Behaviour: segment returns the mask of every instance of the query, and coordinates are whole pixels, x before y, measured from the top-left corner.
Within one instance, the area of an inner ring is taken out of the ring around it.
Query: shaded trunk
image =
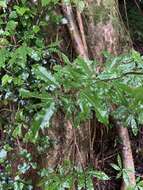
[[[129,35],[127,35],[127,32],[120,17],[119,9],[118,6],[118,2],[115,0],[106,1],[108,0],[101,0],[93,1],[88,0],[88,5],[89,19],[90,23],[88,29],[88,43],[91,48],[90,49],[93,58],[96,58],[102,62],[104,61],[104,59],[101,53],[105,50],[115,55],[117,55],[123,53],[127,51],[131,48],[131,41]],[[122,150],[123,166],[126,170],[131,169],[131,173],[130,171],[129,174],[130,185],[135,185],[135,172],[133,159],[128,129],[123,126],[120,122],[116,121],[116,125],[118,133],[119,136],[122,142],[123,147]],[[127,189],[127,185],[123,182],[121,188],[123,190]]]
[[[121,123],[120,122],[116,122],[116,126],[118,131],[119,136],[121,139],[123,148],[122,146],[122,154],[123,164],[124,168],[128,170],[129,176],[129,181],[130,179],[129,183],[131,183],[128,185],[133,186],[135,186],[135,171],[133,159],[131,146],[128,130],[127,128],[123,127]],[[125,190],[127,189],[127,185],[123,182],[121,188],[121,190]]]
[[[123,53],[129,50],[131,46],[130,38],[125,28],[121,19],[118,7],[118,2],[115,0],[106,1],[108,0],[87,0],[87,5],[86,16],[88,24],[87,28],[88,28],[87,34],[86,38],[87,38],[90,56],[97,59],[102,63],[104,62],[103,51],[107,51],[115,55]],[[128,131],[129,130],[123,127],[122,123],[116,121],[116,123],[118,134],[122,142],[123,147],[122,151],[123,165],[126,170],[131,169],[133,172],[129,172],[129,178],[131,185],[135,185],[134,165],[131,147]],[[65,15],[68,19],[69,23],[68,27],[72,38],[74,42],[76,52],[84,58],[87,58],[87,53],[86,48],[83,43],[81,34],[83,34],[83,31],[78,32],[74,19],[73,14],[69,13],[72,9],[70,5],[64,5],[64,11]],[[127,189],[127,186],[123,181],[121,189],[123,190]],[[80,31],[82,29],[79,27]],[[75,30],[77,32],[72,32]],[[78,23],[80,25],[79,20]]]
[[[128,51],[130,46],[131,46],[131,42],[128,34],[120,16],[118,5],[118,1],[116,0],[108,0],[110,1],[104,0],[87,0],[88,6],[87,14],[88,22],[88,32],[87,36],[88,38],[88,43],[91,54],[93,58],[97,58],[101,61],[103,61],[103,57],[102,55],[103,51],[107,51],[113,53],[117,55],[126,51]]]

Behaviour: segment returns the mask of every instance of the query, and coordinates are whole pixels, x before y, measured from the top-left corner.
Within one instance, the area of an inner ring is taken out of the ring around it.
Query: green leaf
[[[14,189],[17,190],[23,190],[24,186],[24,184],[20,182],[14,182]]]
[[[109,123],[108,117],[108,113],[107,109],[101,101],[99,97],[98,98],[97,94],[93,94],[92,92],[82,92],[81,95],[88,100],[88,101],[91,105],[91,107],[93,106],[95,110],[97,118],[100,122],[106,125]]]
[[[6,8],[7,7],[7,3],[6,0],[0,0],[0,7]]]
[[[130,183],[129,177],[128,173],[126,169],[123,169],[123,174],[122,172],[123,178],[123,179],[126,185],[129,185]]]
[[[120,155],[117,156],[117,161],[120,168],[122,168],[122,161]]]
[[[8,75],[9,74],[7,74],[3,76],[2,79],[2,86],[4,86],[11,83],[13,79],[13,77]]]
[[[32,70],[34,74],[35,74],[37,78],[44,81],[48,83],[50,82],[52,84],[57,84],[57,83],[53,75],[52,75],[50,71],[49,71],[44,67],[37,64],[35,65],[34,65]]]
[[[143,190],[143,189],[138,188],[136,189],[136,187],[130,186],[128,186],[127,189],[128,190]]]
[[[121,169],[118,165],[111,163],[111,165],[115,170],[120,171]]]
[[[49,108],[48,107],[43,118],[42,119],[40,126],[40,127],[42,130],[45,126],[46,128],[46,126],[49,122],[54,113],[55,109],[55,105],[56,104],[52,103]]]
[[[0,50],[0,68],[4,68],[5,66],[5,62],[8,55],[8,51],[4,48],[3,48],[1,49]]]
[[[77,6],[80,12],[84,12],[83,11],[85,7],[85,2],[83,1],[78,1],[77,4]]]
[[[22,132],[21,125],[17,126],[14,130],[12,134],[15,138],[17,137],[21,137],[22,136]]]
[[[42,6],[46,6],[51,3],[51,0],[42,0]]]
[[[127,122],[128,126],[130,126],[134,135],[137,136],[138,132],[138,127],[135,119],[133,115],[129,115],[128,119],[127,117]]]
[[[85,60],[79,57],[74,61],[74,63],[76,66],[80,66],[80,67],[86,76],[87,74],[89,78],[90,77],[93,75],[92,70],[90,66],[91,62],[90,60]]]
[[[9,65],[16,67],[14,66],[17,65],[23,68],[24,69],[26,65],[27,61],[27,57],[29,53],[30,54],[32,50],[32,49],[27,46],[26,44],[22,44],[22,46],[21,46],[15,50],[15,51],[11,53],[11,59],[9,61]]]
[[[118,173],[116,177],[116,179],[117,179],[121,178],[122,174],[122,171]]]
[[[32,52],[30,54],[31,58],[35,60],[36,61],[40,61],[41,57],[40,58],[39,52],[38,52],[34,50],[32,50]]]
[[[33,26],[33,31],[34,33],[38,33],[40,31],[40,27],[36,25]]]
[[[0,38],[0,46],[8,46],[9,45],[9,41],[5,38]],[[5,54],[5,56],[6,56],[6,55]]]
[[[21,174],[24,174],[30,169],[30,165],[25,162],[22,164],[21,163],[18,167],[18,171],[19,170]]]
[[[143,91],[143,87],[138,87],[136,88],[132,88],[132,93],[133,97],[135,97],[137,101],[143,101],[143,95],[142,97]]]
[[[28,90],[22,88],[18,91],[20,92],[20,96],[24,98],[35,98],[43,100],[52,100],[51,96],[50,96],[46,93],[39,94],[38,92],[31,92]]]
[[[95,177],[100,180],[109,180],[110,178],[109,179],[108,175],[101,171],[89,171],[89,173],[90,175]]]
[[[137,183],[138,186],[143,187],[143,181],[142,180]]]
[[[134,50],[132,50],[132,59],[133,57],[134,61],[138,61],[137,62],[141,60],[141,58],[140,53]]]
[[[138,115],[138,120],[139,124],[143,124],[143,111],[140,111]]]
[[[15,30],[18,23],[18,22],[13,21],[15,20],[11,20],[7,23],[6,30],[9,31],[11,33],[13,33]]]
[[[40,128],[42,129],[49,125],[50,120],[53,115],[55,111],[55,104],[53,101],[49,106],[44,108],[39,112],[38,111],[37,115],[34,120],[32,124],[32,126],[30,130],[29,136],[32,141],[38,136],[38,132]]]
[[[17,15],[18,13],[21,17],[22,16],[27,12],[29,12],[31,10],[27,7],[22,7],[16,6],[14,8],[16,9]]]

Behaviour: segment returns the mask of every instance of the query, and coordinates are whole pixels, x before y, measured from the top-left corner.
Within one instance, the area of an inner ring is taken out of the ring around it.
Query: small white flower
[[[46,15],[45,20],[48,21],[49,21],[49,15]]]
[[[66,18],[62,18],[61,22],[64,26],[64,24],[68,24],[68,20]]]
[[[0,159],[5,159],[7,156],[7,152],[3,149],[1,150],[0,151]]]
[[[4,34],[4,30],[2,29],[0,29],[0,35],[3,35]]]

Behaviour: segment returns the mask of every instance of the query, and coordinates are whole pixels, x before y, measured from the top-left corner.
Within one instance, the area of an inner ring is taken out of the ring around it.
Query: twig
[[[76,9],[77,15],[77,19],[80,32],[82,41],[83,43],[83,45],[85,49],[87,56],[88,54],[88,49],[86,41],[84,29],[83,24],[81,13],[78,9]]]
[[[141,14],[143,17],[143,12],[141,8],[140,7],[140,6],[137,1],[138,0],[134,0],[135,3]]]
[[[72,39],[74,43],[74,46],[76,53],[85,59],[88,59],[88,55],[87,54],[81,38],[77,27],[75,22],[73,13],[72,8],[70,3],[67,4],[63,2],[62,5],[62,9],[66,18],[67,18],[68,22],[68,28]]]
[[[136,182],[135,177],[135,169],[133,157],[132,151],[131,144],[128,131],[128,128],[124,127],[121,122],[120,122],[116,120],[115,123],[115,125],[117,129],[120,139],[121,138],[123,149],[122,147],[122,151],[123,167],[127,170],[129,170],[132,171],[128,173],[130,184],[131,186],[135,186]],[[128,186],[123,180],[123,182],[121,188],[121,190],[127,190]]]

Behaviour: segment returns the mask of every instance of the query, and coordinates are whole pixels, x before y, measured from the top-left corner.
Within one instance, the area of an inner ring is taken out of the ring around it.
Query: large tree
[[[104,69],[104,62],[103,51],[107,51],[115,55],[118,55],[127,52],[131,49],[131,40],[127,30],[124,24],[120,15],[118,1],[116,0],[88,0],[84,3],[86,3],[86,8],[81,15],[80,10],[76,9],[76,18],[73,12],[73,9],[70,3],[66,5],[63,1],[63,11],[68,21],[68,27],[73,43],[76,53],[85,59],[98,59],[101,64],[97,73]],[[121,139],[123,147],[122,152],[123,164],[125,169],[129,169],[132,171],[129,175],[131,185],[135,185],[134,164],[132,154],[131,146],[128,131],[128,129],[124,127],[122,123],[118,121],[113,119],[115,127],[117,128],[118,134]],[[126,185],[127,184],[123,183],[121,189],[127,189]],[[81,133],[85,133],[84,129]],[[90,135],[87,133],[83,135]],[[87,125],[84,126],[86,129]],[[86,137],[84,140],[87,141]],[[89,151],[89,146],[88,149]]]
[[[134,74],[132,70],[126,73],[121,69],[118,76],[108,77],[103,75],[109,74],[106,65],[106,60],[115,57],[118,62],[119,55],[129,52],[132,47],[130,36],[122,20],[119,10],[119,5],[117,0],[107,0],[61,1],[40,0],[34,1],[18,0],[16,1],[0,1],[0,7],[3,6],[0,25],[2,26],[0,42],[0,64],[2,79],[0,90],[3,94],[1,107],[2,111],[2,128],[0,136],[7,146],[3,147],[9,152],[8,154],[2,149],[0,156],[8,157],[8,162],[2,162],[6,165],[2,168],[0,162],[0,170],[7,168],[11,178],[15,180],[14,187],[18,188],[19,183],[23,189],[23,186],[30,185],[22,181],[20,177],[32,180],[33,188],[37,190],[44,184],[45,189],[50,188],[46,185],[46,180],[52,183],[67,177],[69,172],[73,172],[67,181],[71,184],[71,189],[76,190],[78,185],[77,173],[80,171],[85,183],[82,187],[86,187],[86,172],[89,172],[90,180],[92,175],[95,189],[101,189],[98,179],[95,179],[88,169],[91,167],[95,169],[97,176],[101,175],[105,179],[110,179],[98,170],[104,169],[104,150],[111,153],[109,158],[112,158],[112,150],[116,134],[120,143],[123,166],[123,171],[128,171],[130,185],[135,185],[135,174],[134,163],[128,129],[124,125],[121,118],[117,119],[114,114],[120,105],[120,101],[116,101],[123,91],[123,98],[127,98],[126,104],[128,104],[130,95],[135,98],[131,88],[122,81],[122,75]],[[122,181],[121,190],[127,189],[127,184]],[[62,39],[63,40],[51,44],[51,40]],[[114,60],[112,65],[118,68],[118,63]],[[122,87],[121,91],[116,94],[118,86]],[[107,148],[105,148],[103,141],[104,137],[107,144]],[[10,165],[6,166],[7,163],[12,165],[11,172],[9,168]],[[48,175],[46,168],[50,168]],[[112,129],[108,127],[111,123]],[[62,166],[66,167],[64,172]],[[138,60],[139,55],[135,54]],[[58,172],[61,174],[58,179]],[[71,161],[67,165],[67,160]],[[70,177],[74,178],[73,182]],[[40,169],[44,169],[41,173]],[[58,188],[56,184],[54,188]],[[135,125],[135,119],[133,121]]]

